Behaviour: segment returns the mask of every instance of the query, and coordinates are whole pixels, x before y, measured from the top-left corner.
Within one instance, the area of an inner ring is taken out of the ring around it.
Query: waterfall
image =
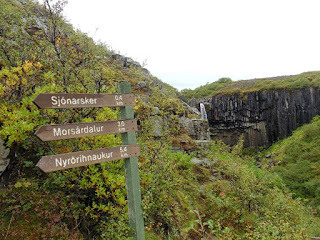
[[[201,119],[208,120],[207,117],[207,115],[205,107],[203,103],[200,103],[200,109],[201,115]]]

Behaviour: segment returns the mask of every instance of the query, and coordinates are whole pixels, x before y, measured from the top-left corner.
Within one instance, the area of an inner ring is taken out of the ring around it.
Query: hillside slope
[[[320,87],[320,71],[315,71],[311,72],[307,72],[296,75],[274,77],[254,79],[234,81],[228,78],[222,78],[215,82],[209,83],[203,86],[198,87],[193,90],[189,89],[185,89],[181,91],[181,94],[188,99],[195,98],[199,98],[210,97],[218,95],[226,95],[243,94],[251,92],[257,92],[265,90],[284,89],[298,89],[312,87]]]
[[[284,182],[291,190],[296,198],[301,198],[309,200],[309,203],[319,210],[320,204],[320,176],[319,178],[320,169],[320,116],[316,116],[311,123],[303,126],[293,132],[292,136],[274,145],[269,149],[269,153],[272,154],[273,161],[279,165],[273,170],[276,172],[283,178]]]

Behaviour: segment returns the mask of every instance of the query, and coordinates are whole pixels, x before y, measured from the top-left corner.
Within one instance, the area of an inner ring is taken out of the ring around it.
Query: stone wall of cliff
[[[240,95],[222,96],[217,95],[211,98],[199,99],[197,104],[193,103],[190,105],[199,105],[200,101],[204,103],[206,107],[210,129],[212,139],[221,139],[226,143],[232,145],[236,144],[240,136],[244,134],[245,140],[245,146],[256,146],[269,145],[278,140],[290,136],[293,130],[302,125],[310,122],[314,116],[320,114],[320,89],[311,87],[310,88],[294,89],[275,89],[256,92],[251,92]]]

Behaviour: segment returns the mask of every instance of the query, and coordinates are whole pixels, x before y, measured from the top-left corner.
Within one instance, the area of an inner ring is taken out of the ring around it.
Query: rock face
[[[226,143],[232,145],[236,144],[240,136],[244,135],[245,139],[244,143],[246,147],[251,146],[256,146],[269,145],[278,140],[290,136],[293,130],[304,124],[311,122],[312,118],[320,113],[320,92],[319,88],[312,88],[294,89],[280,89],[246,93],[242,96],[238,95],[226,96],[215,96],[209,99],[208,98],[198,100],[198,103],[203,102],[206,107],[210,129],[212,139],[221,139]]]
[[[10,161],[11,160],[7,159],[8,154],[9,156],[10,149],[5,148],[5,147],[4,143],[2,139],[0,139],[0,177],[2,174],[6,169],[9,164]]]
[[[150,75],[150,72],[145,68],[144,68],[137,62],[132,59],[119,54],[113,54],[111,57],[112,60],[117,63],[122,67],[127,68],[135,68],[136,70],[140,70],[143,75],[147,77],[151,76]]]
[[[182,117],[181,116],[180,121],[181,128],[186,130],[188,135],[194,140],[210,140],[210,135],[208,122],[204,120],[198,119],[192,119],[184,117]]]

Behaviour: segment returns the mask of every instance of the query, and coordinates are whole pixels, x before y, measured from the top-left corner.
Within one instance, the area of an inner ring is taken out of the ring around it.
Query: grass
[[[310,205],[314,206],[320,210],[320,193],[319,188],[320,180],[319,176],[320,170],[320,116],[316,116],[313,120],[312,123],[304,125],[293,132],[292,136],[273,145],[268,151],[273,154],[273,161],[279,165],[273,169],[282,177],[284,182],[290,189],[295,197],[306,199]]]
[[[199,87],[193,90],[189,89],[184,89],[180,93],[188,99],[195,98],[211,97],[217,95],[221,95],[244,94],[250,92],[261,91],[273,89],[298,89],[308,87],[320,87],[320,71],[315,71],[311,72],[307,72],[296,75],[265,78],[247,80],[243,80],[231,82],[221,83],[219,81],[207,84]]]

